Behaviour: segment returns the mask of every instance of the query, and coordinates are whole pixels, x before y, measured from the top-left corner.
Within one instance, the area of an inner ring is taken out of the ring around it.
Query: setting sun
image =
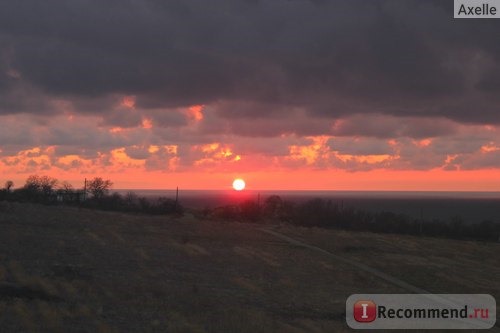
[[[239,191],[243,190],[245,187],[245,181],[242,179],[235,179],[232,184],[234,189],[234,190]]]

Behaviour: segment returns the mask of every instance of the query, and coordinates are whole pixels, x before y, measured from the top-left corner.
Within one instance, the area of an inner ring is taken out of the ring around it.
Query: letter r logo
[[[354,305],[354,310],[353,314],[354,318],[357,322],[366,323],[374,321],[376,318],[376,305],[373,301],[369,301],[361,300],[362,301],[357,301]]]

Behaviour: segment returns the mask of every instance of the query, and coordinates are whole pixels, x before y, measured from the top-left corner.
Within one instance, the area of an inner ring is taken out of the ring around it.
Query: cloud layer
[[[176,171],[326,169],[342,169],[353,171],[380,169],[407,170],[458,170],[499,167],[500,44],[494,43],[499,29],[492,20],[452,20],[452,3],[437,1],[357,1],[257,0],[101,1],[28,1],[0,3],[0,166],[5,173],[74,168],[84,172],[134,169]]]

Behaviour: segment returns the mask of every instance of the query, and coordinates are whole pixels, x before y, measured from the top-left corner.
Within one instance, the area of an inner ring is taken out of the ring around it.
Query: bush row
[[[265,200],[263,204],[259,205],[254,201],[245,201],[239,205],[219,207],[211,210],[205,210],[205,215],[213,218],[229,220],[235,220],[260,223],[271,222],[281,222],[300,226],[313,227],[335,228],[339,229],[401,234],[430,236],[459,239],[471,239],[491,241],[500,241],[500,222],[486,221],[474,224],[467,224],[457,216],[448,221],[437,219],[418,219],[402,214],[384,211],[378,212],[370,212],[353,208],[344,208],[329,200],[317,198],[300,203],[285,201],[278,196],[271,196]]]
[[[181,205],[175,200],[163,197],[152,199],[144,197],[140,197],[131,192],[123,196],[118,193],[108,194],[113,182],[97,177],[89,181],[85,185],[85,189],[80,190],[76,190],[69,184],[65,182],[60,183],[57,179],[45,176],[40,176],[34,175],[29,177],[23,187],[17,189],[13,189],[13,182],[6,182],[5,188],[0,190],[0,200],[23,202],[30,202],[46,204],[55,204],[76,205],[89,208],[105,210],[142,213],[149,214],[180,214],[183,210]]]

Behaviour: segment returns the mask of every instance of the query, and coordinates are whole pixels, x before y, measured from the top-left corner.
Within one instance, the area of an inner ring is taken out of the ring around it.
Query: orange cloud
[[[142,128],[146,129],[150,129],[153,127],[153,123],[152,120],[148,118],[144,118],[142,121]]]
[[[114,134],[117,133],[124,132],[122,131],[126,130],[120,127],[112,127],[114,128],[110,128],[109,131],[109,132]]]
[[[499,147],[492,142],[490,142],[490,143],[481,147],[481,152],[486,153],[492,152],[500,150],[500,147]]]
[[[9,171],[20,172],[33,172],[39,170],[50,170],[52,163],[52,157],[54,153],[54,146],[50,146],[45,148],[39,147],[32,147],[34,148],[19,151],[16,155],[7,157],[3,159],[3,164],[7,167]]]
[[[295,160],[304,160],[307,165],[311,165],[315,163],[319,158],[326,158],[328,155],[328,148],[326,145],[326,143],[330,137],[328,136],[319,136],[315,137],[309,137],[307,138],[313,142],[309,145],[293,145],[289,146],[289,154],[288,159]]]
[[[151,153],[155,153],[159,151],[160,149],[160,147],[156,145],[150,145],[148,148],[148,152]]]
[[[118,148],[113,150],[110,152],[111,158],[111,162],[113,166],[121,168],[125,167],[130,168],[130,167],[134,168],[143,167],[145,163],[145,159],[134,159],[127,155],[126,151],[125,153],[125,148],[121,147],[123,148]]]
[[[233,162],[238,162],[242,160],[241,156],[235,154],[230,146],[225,144],[215,142],[209,144],[199,145],[195,145],[190,148],[194,153],[199,152],[203,153],[202,157],[195,159],[193,163],[194,166],[199,167],[203,166],[204,167],[216,168],[218,166],[222,166],[222,163]],[[223,168],[227,168],[227,164],[225,164]]]
[[[204,106],[202,105],[192,105],[194,106],[189,107],[187,113],[188,117],[192,120],[196,121],[197,122],[203,120],[204,116],[203,114],[203,110]]]
[[[121,100],[120,106],[131,109],[134,109],[136,104],[136,96],[130,95],[126,96],[124,96]]]
[[[414,140],[414,144],[420,147],[426,147],[432,144],[432,139],[421,139],[423,140],[415,141]]]
[[[164,148],[165,149],[167,153],[172,154],[177,154],[178,152],[178,145],[165,145]]]
[[[92,161],[87,159],[84,159],[78,155],[73,154],[71,155],[66,155],[58,158],[55,164],[55,166],[56,166],[63,169],[74,168],[81,169],[79,170],[87,169],[92,167]]]
[[[339,154],[335,154],[335,156],[339,159],[344,162],[353,161],[361,163],[375,164],[383,162],[388,161],[395,158],[391,155],[386,154],[378,155],[359,155]]]

